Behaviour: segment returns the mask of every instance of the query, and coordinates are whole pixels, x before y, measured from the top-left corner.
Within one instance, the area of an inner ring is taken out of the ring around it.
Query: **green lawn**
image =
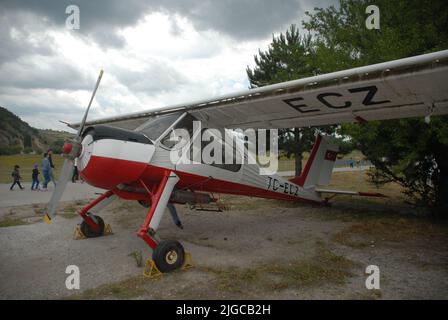
[[[11,155],[5,156],[1,155],[0,158],[0,183],[8,183],[12,181],[11,173],[15,164],[20,165],[20,172],[22,177],[22,181],[27,182],[31,182],[31,178],[33,166],[35,163],[39,164],[39,170],[41,171],[40,180],[43,181],[43,178],[41,166],[43,157],[42,155]],[[56,168],[55,173],[56,179],[65,159],[58,155],[52,155],[53,161]]]

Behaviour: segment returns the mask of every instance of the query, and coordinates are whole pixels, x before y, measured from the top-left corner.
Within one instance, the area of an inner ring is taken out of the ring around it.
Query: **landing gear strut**
[[[185,251],[182,245],[177,241],[172,240],[160,241],[157,236],[156,232],[173,190],[180,178],[173,172],[166,172],[166,174],[154,193],[150,192],[146,185],[141,181],[142,186],[146,189],[151,198],[150,205],[146,218],[137,235],[140,237],[152,248],[153,252],[152,259],[159,271],[164,273],[173,271],[179,269],[184,266],[185,258]],[[180,220],[176,225],[181,226]],[[172,212],[172,208],[170,207],[170,212]]]

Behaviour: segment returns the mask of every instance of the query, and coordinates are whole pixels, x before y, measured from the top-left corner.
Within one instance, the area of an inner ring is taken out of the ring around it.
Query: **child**
[[[17,164],[16,166],[15,164],[14,169],[11,174],[13,178],[13,183],[10,188],[10,190],[13,190],[13,188],[15,185],[16,183],[20,188],[21,190],[25,189],[21,186],[20,181],[21,178],[19,170],[20,167]]]
[[[39,190],[39,181],[38,176],[40,173],[38,169],[38,163],[34,164],[34,167],[32,171],[32,181],[31,190]]]

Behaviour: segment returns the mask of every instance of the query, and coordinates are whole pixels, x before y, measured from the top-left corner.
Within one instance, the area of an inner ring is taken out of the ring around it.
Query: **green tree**
[[[264,52],[260,50],[254,58],[256,66],[252,69],[247,67],[246,71],[249,79],[251,88],[255,88],[286,81],[288,81],[315,75],[317,71],[314,56],[314,44],[311,35],[301,36],[296,26],[292,24],[285,34],[282,33],[278,36],[274,36],[268,50]],[[295,156],[295,171],[296,176],[300,175],[302,168],[302,153],[310,150],[313,144],[315,139],[314,135],[316,128],[305,127],[307,128],[291,128],[279,130],[279,147],[286,152],[287,157]],[[330,133],[334,132],[335,126],[326,126],[324,127],[319,127],[319,131]]]
[[[62,153],[63,149],[63,146],[65,141],[62,139],[56,139],[50,146],[50,147],[56,155]]]
[[[31,148],[32,144],[32,139],[30,134],[26,133],[24,135],[24,147],[27,148]]]
[[[331,6],[324,9],[319,8],[308,14],[309,20],[303,23],[304,28],[314,35],[314,61],[319,66],[318,73],[324,73],[416,55],[448,48],[448,7],[445,0],[397,0],[393,1],[377,0],[373,3],[380,8],[380,30],[369,30],[365,27],[366,7],[372,2],[363,0],[341,0],[338,7]],[[372,180],[379,184],[393,181],[402,185],[407,195],[414,199],[416,203],[431,207],[436,214],[448,216],[448,117],[433,117],[429,125],[421,119],[394,120],[378,122],[374,121],[362,125],[352,124],[342,126],[341,133],[351,136],[355,144],[376,166],[371,175]]]

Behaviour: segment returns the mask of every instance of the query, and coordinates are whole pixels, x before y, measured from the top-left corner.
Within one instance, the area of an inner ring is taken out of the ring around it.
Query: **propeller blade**
[[[103,70],[101,70],[84,116],[78,130],[77,135],[73,142],[77,143],[76,147],[70,146],[68,151],[63,150],[67,157],[61,170],[59,180],[53,192],[52,196],[48,205],[46,213],[44,217],[44,221],[49,224],[51,220],[56,214],[56,210],[59,202],[63,194],[67,184],[71,176],[74,166],[72,161],[77,157],[81,147],[80,145],[81,135],[93,100],[100,83],[103,74]],[[70,150],[75,147],[74,151]]]
[[[98,78],[93,92],[87,108],[82,120],[82,121],[78,129],[77,135],[78,141],[82,133],[87,117],[88,113],[95,95],[98,88],[103,74],[103,70],[101,70]]]
[[[54,190],[52,196],[48,205],[46,213],[44,217],[44,221],[49,224],[51,220],[56,214],[56,210],[59,202],[63,194],[67,184],[72,174],[74,166],[71,159],[65,159],[58,181]]]

